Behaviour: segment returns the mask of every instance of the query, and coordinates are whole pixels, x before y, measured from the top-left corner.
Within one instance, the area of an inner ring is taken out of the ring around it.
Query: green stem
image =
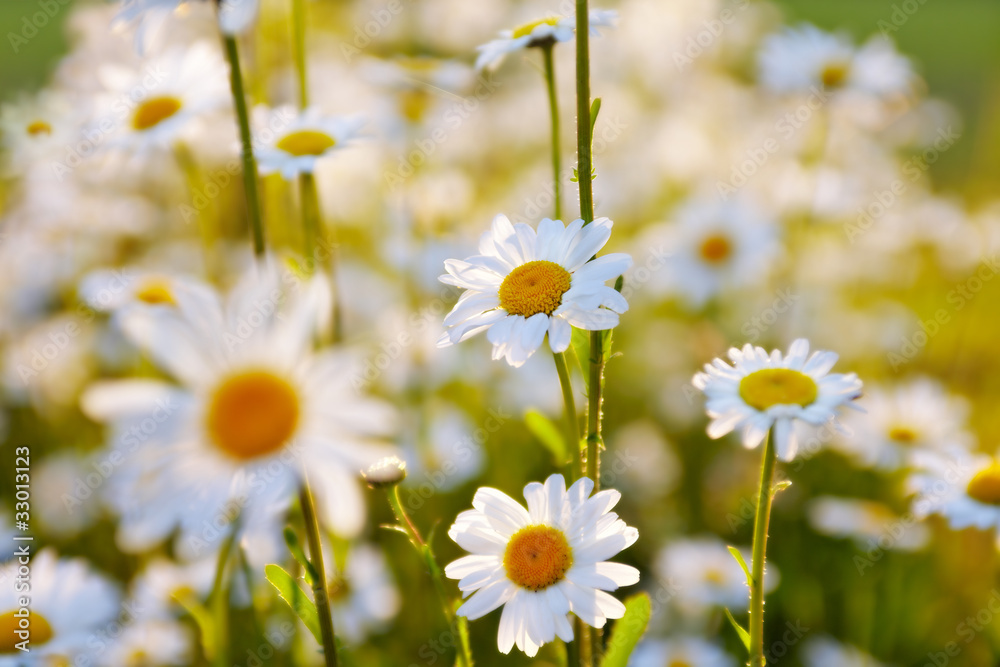
[[[255,255],[260,259],[265,253],[264,231],[258,187],[258,174],[257,163],[254,157],[249,117],[236,37],[224,34],[224,43],[226,55],[229,64],[231,88],[239,126],[243,167],[243,179]]]
[[[314,176],[312,173],[306,172],[299,175],[300,203],[303,229],[304,253],[310,271],[314,270],[317,253],[317,242],[320,231],[320,216],[318,194]]]
[[[551,130],[552,160],[554,183],[554,219],[562,220],[561,203],[561,178],[560,124],[555,79],[553,54],[554,42],[546,42],[541,48],[543,54],[551,121]]]
[[[749,616],[750,654],[750,667],[764,667],[764,575],[767,537],[771,506],[773,496],[772,485],[776,461],[776,452],[770,434],[764,439],[759,493],[754,528]]]
[[[321,546],[319,521],[316,513],[314,501],[308,482],[304,476],[300,490],[300,499],[306,531],[311,561],[317,575],[313,585],[313,591],[321,633],[326,667],[338,667],[337,649],[330,604],[327,588],[327,582]]]
[[[573,449],[573,457],[571,463],[571,476],[573,480],[580,478],[583,474],[583,463],[578,420],[573,391],[566,354],[565,352],[553,354],[563,396],[565,410],[568,445]]]
[[[212,610],[216,639],[215,654],[212,661],[216,667],[226,667],[229,663],[229,588],[226,581],[226,573],[229,564],[233,546],[239,529],[238,519],[232,523],[232,531],[226,539],[220,550],[216,564],[214,580],[211,594]]]
[[[588,0],[576,0],[576,83],[577,105],[577,176],[580,194],[581,217],[586,225],[593,221],[594,215],[592,180],[592,135],[589,48],[589,17]]]
[[[308,97],[305,41],[306,21],[306,9],[304,0],[292,0],[292,37],[293,57],[295,65],[298,87],[298,99],[300,108],[306,108],[309,102]]]

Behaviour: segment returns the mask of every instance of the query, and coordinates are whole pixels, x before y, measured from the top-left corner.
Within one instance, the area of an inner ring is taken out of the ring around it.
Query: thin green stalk
[[[554,183],[554,219],[562,220],[561,203],[561,179],[560,123],[555,79],[553,54],[554,42],[546,42],[541,48],[543,54],[551,121],[551,130],[552,160]]]
[[[391,508],[400,526],[406,531],[411,543],[421,555],[431,574],[431,578],[443,609],[445,619],[450,625],[455,621],[459,642],[458,667],[473,667],[474,663],[465,618],[456,616],[450,599],[446,591],[443,574],[434,555],[431,547],[420,534],[417,528],[405,511],[400,498],[398,484],[384,489]]]
[[[292,0],[292,35],[293,57],[295,65],[298,87],[298,98],[300,108],[306,108],[309,102],[308,97],[306,62],[305,35],[306,29],[306,13],[305,0]]]
[[[313,591],[321,633],[326,667],[338,667],[337,649],[332,617],[332,613],[327,588],[327,582],[320,540],[320,528],[314,501],[307,479],[303,478],[300,494],[300,499],[306,531],[310,560],[316,571],[317,577],[313,584]]]
[[[238,519],[232,523],[233,529],[221,547],[216,564],[213,586],[210,594],[215,634],[215,654],[212,661],[216,667],[226,667],[229,663],[229,589],[226,578],[226,574],[239,526]]]
[[[594,482],[594,492],[600,491],[600,455],[603,444],[602,437],[604,369],[605,365],[604,342],[604,331],[592,331],[590,339],[589,392],[588,418],[587,455],[587,474]]]
[[[777,455],[770,434],[764,439],[759,493],[755,520],[752,553],[750,602],[749,611],[750,667],[764,667],[764,575],[767,537],[773,493],[772,487]]]
[[[255,255],[260,259],[265,253],[265,239],[258,184],[258,174],[257,163],[253,153],[252,139],[249,116],[242,73],[240,65],[238,46],[235,36],[224,34],[224,44],[227,60],[229,64],[231,89],[234,101],[240,133],[243,179]]]
[[[317,242],[320,232],[320,215],[318,194],[314,175],[308,171],[299,175],[300,207],[303,227],[304,253],[310,271],[314,270],[317,257]]]
[[[571,475],[574,480],[583,475],[582,449],[580,445],[580,437],[578,420],[573,391],[566,354],[566,352],[553,354],[563,396],[565,410],[568,445],[573,449],[573,457],[571,463]]]

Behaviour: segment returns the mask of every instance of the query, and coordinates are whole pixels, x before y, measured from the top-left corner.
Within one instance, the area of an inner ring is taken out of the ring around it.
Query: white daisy
[[[631,264],[631,257],[620,252],[590,260],[609,240],[613,223],[609,218],[598,218],[586,227],[579,218],[568,225],[546,218],[539,223],[537,232],[524,223],[512,224],[505,215],[497,215],[490,230],[482,235],[479,245],[480,254],[464,260],[446,260],[445,265],[448,274],[440,277],[441,282],[466,289],[444,321],[446,331],[437,342],[439,347],[454,345],[488,328],[487,338],[494,346],[492,356],[494,360],[504,358],[512,367],[520,367],[541,345],[548,333],[550,348],[557,353],[565,351],[570,344],[573,326],[587,330],[605,330],[619,325],[619,315],[629,309],[626,300],[605,282],[622,274]]]
[[[464,549],[473,553],[449,564],[444,570],[447,577],[460,580],[458,586],[466,597],[475,592],[457,612],[473,621],[504,605],[498,633],[498,648],[506,655],[515,644],[531,658],[541,646],[557,637],[570,642],[574,636],[568,614],[572,612],[589,625],[601,629],[609,618],[622,618],[626,607],[606,592],[639,582],[639,572],[631,566],[605,561],[635,542],[639,534],[610,511],[621,498],[616,490],[603,490],[589,498],[594,482],[584,477],[567,490],[563,476],[554,473],[543,483],[532,482],[523,489],[528,510],[499,490],[483,487],[474,494],[473,509],[459,514],[448,535]]]
[[[672,639],[644,641],[637,646],[628,663],[629,667],[736,667],[737,661],[722,648],[713,643],[699,637],[684,637]]]
[[[159,667],[192,665],[194,638],[191,629],[178,621],[170,620],[141,618],[126,626],[120,637],[100,652],[97,663],[103,667]]]
[[[401,598],[394,582],[382,551],[369,544],[357,544],[346,554],[346,565],[343,573],[336,571],[333,558],[327,558],[326,562],[330,564],[328,575],[330,579],[327,586],[332,608],[334,623],[338,635],[351,644],[358,644],[371,634],[378,632],[397,614],[401,605]]]
[[[310,473],[320,512],[331,528],[348,537],[363,527],[364,509],[358,472],[392,450],[379,442],[392,428],[394,412],[388,405],[358,393],[350,382],[355,372],[353,356],[339,350],[312,351],[314,337],[330,311],[330,287],[320,276],[303,285],[266,270],[259,279],[252,274],[231,294],[224,313],[221,304],[200,314],[200,320],[186,319],[177,309],[133,309],[123,318],[122,327],[129,339],[179,382],[179,386],[156,380],[129,380],[96,384],[83,395],[82,407],[89,417],[114,424],[115,455],[124,459],[106,485],[108,499],[123,516],[117,533],[120,547],[133,552],[151,547],[179,527],[176,546],[185,558],[201,555],[223,541],[239,508],[249,557],[264,560],[281,547],[281,514],[298,487],[305,469]]]
[[[671,253],[661,275],[654,274],[653,286],[678,295],[692,307],[700,308],[711,298],[726,290],[750,288],[765,282],[779,250],[775,223],[744,201],[735,199],[724,202],[712,198],[692,201],[677,211],[674,222],[650,230],[644,244],[648,247],[664,247]]]
[[[270,110],[260,107],[254,110],[255,122],[258,129],[255,146],[260,172],[264,174],[277,172],[290,181],[302,173],[312,173],[316,166],[316,162],[347,146],[359,136],[364,120],[357,117],[342,117],[325,115],[315,106],[300,112],[288,106]]]
[[[4,160],[11,174],[24,174],[27,165],[62,156],[67,146],[75,144],[80,138],[80,121],[79,112],[65,93],[45,90],[33,97],[20,99],[14,102],[0,106],[0,138],[6,153]]]
[[[187,138],[205,113],[226,107],[230,99],[225,65],[217,48],[202,41],[192,45],[173,47],[162,55],[145,62],[137,69],[107,64],[100,71],[101,80],[107,90],[98,104],[95,116],[86,131],[99,146],[115,146],[137,156],[152,150],[172,150],[178,140]]]
[[[928,378],[920,378],[895,388],[873,387],[860,403],[867,411],[865,416],[847,415],[843,422],[854,434],[849,437],[841,437],[834,442],[837,447],[865,466],[891,470],[914,465],[914,453],[920,450],[950,451],[955,448],[970,450],[974,444],[974,438],[966,429],[969,406],[965,399],[949,394],[939,382]]]
[[[115,28],[133,24],[136,28],[135,38],[137,51],[143,52],[155,42],[159,32],[164,26],[165,19],[172,13],[178,13],[184,10],[191,0],[121,0],[121,8],[114,20]],[[220,0],[217,7],[219,27],[224,35],[239,35],[249,30],[254,25],[259,9],[259,0]]]
[[[883,664],[866,653],[855,647],[841,643],[829,637],[810,638],[803,647],[802,654],[802,661],[805,667],[883,667]]]
[[[23,630],[22,619],[16,615],[23,605],[19,603],[29,592],[18,592],[14,585],[20,563],[15,559],[0,567],[0,581],[8,582],[0,590],[0,667],[39,667],[93,653],[92,641],[95,633],[112,621],[118,613],[119,594],[112,583],[96,573],[81,559],[59,559],[53,550],[45,549],[31,559],[30,574],[30,591],[29,636],[20,637],[14,632]],[[28,639],[29,652],[23,652],[15,646],[24,639]]]
[[[189,319],[200,319],[217,304],[217,298],[212,288],[202,281],[185,275],[139,269],[125,268],[121,269],[101,269],[86,275],[80,282],[78,289],[79,296],[93,309],[102,312],[121,313],[134,308],[173,308]]]
[[[500,38],[477,47],[479,53],[475,65],[475,69],[495,69],[500,65],[507,54],[522,49],[571,40],[575,34],[575,17],[569,16],[552,15],[547,17],[528,22],[511,30],[501,30]],[[617,17],[617,11],[592,9],[588,16],[589,30],[591,35],[600,36],[600,27],[614,27]]]
[[[976,454],[960,453],[952,459],[934,452],[920,455],[919,467],[924,471],[912,475],[908,481],[909,487],[917,493],[912,505],[915,516],[923,517],[932,513],[942,515],[954,530],[961,530],[969,527],[1000,532],[1000,457]]]
[[[890,549],[904,551],[916,551],[925,547],[931,535],[928,527],[911,516],[901,517],[883,504],[866,500],[825,496],[812,500],[807,508],[811,526],[818,532],[836,538],[853,538],[861,549]]]
[[[797,27],[790,27],[765,39],[758,60],[761,82],[775,92],[810,92],[818,89],[827,91],[846,90],[879,96],[908,92],[915,78],[910,62],[898,54],[889,40],[880,36],[874,37],[861,48],[856,48],[847,36],[825,32],[810,24],[803,24]]]
[[[836,424],[837,408],[843,405],[853,406],[852,402],[860,396],[862,384],[855,374],[828,374],[838,357],[834,352],[817,351],[809,358],[809,342],[799,338],[792,344],[786,357],[774,349],[770,355],[762,348],[746,344],[742,350],[731,348],[729,353],[733,366],[718,358],[693,377],[693,385],[707,395],[706,411],[713,420],[707,428],[710,438],[719,438],[736,429],[741,429],[744,447],[753,448],[760,444],[773,426],[777,454],[784,460],[793,459],[798,448],[791,422],[797,419],[813,425]]]

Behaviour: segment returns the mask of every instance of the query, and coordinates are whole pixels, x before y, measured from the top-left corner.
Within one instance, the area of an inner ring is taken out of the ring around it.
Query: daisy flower
[[[163,272],[157,272],[141,269],[101,269],[86,275],[81,281],[78,288],[79,296],[94,310],[118,314],[134,308],[169,308],[176,309],[190,319],[197,319],[216,306],[216,296],[211,287],[199,280],[186,276]]]
[[[626,525],[612,510],[621,497],[616,490],[602,490],[590,498],[594,482],[583,477],[566,490],[563,475],[553,474],[543,483],[532,482],[524,488],[527,510],[504,493],[492,488],[480,488],[473,498],[473,509],[459,514],[448,535],[464,549],[473,553],[449,564],[444,570],[447,577],[460,580],[458,585],[465,598],[473,594],[457,612],[472,621],[503,605],[498,636],[499,651],[509,653],[514,644],[532,658],[541,646],[557,637],[570,642],[574,636],[568,615],[571,611],[591,627],[602,628],[609,618],[622,618],[626,607],[606,592],[639,582],[639,572],[631,566],[605,561],[637,541],[639,531]]]
[[[802,656],[802,662],[807,667],[883,667],[883,664],[868,654],[855,647],[841,643],[829,637],[810,638],[803,647]]]
[[[676,223],[652,229],[645,242],[650,247],[665,246],[671,256],[655,285],[679,296],[692,307],[700,308],[711,298],[726,290],[752,287],[765,281],[779,251],[775,224],[744,201],[734,199],[724,202],[714,199],[692,201],[676,212]]]
[[[775,349],[770,355],[762,348],[747,344],[741,349],[731,348],[729,353],[733,366],[718,358],[693,377],[693,385],[707,395],[706,411],[713,420],[708,427],[708,434],[713,440],[741,428],[744,447],[756,448],[773,428],[777,455],[786,461],[794,458],[797,448],[797,441],[792,425],[794,419],[818,426],[832,422],[836,427],[837,408],[844,405],[853,407],[853,401],[861,395],[862,384],[855,374],[828,374],[838,357],[834,352],[818,351],[809,356],[809,342],[803,338],[792,343],[787,356]]]
[[[394,582],[382,551],[369,544],[357,544],[347,554],[343,572],[337,571],[334,558],[327,557],[326,562],[331,565],[327,587],[333,615],[334,625],[339,636],[351,644],[358,644],[371,634],[378,632],[397,614],[401,605],[401,598]]]
[[[288,106],[269,110],[262,107],[255,109],[255,120],[258,130],[255,148],[261,174],[279,172],[286,179],[291,180],[303,173],[313,173],[317,161],[345,147],[358,137],[365,121],[356,117],[341,117],[325,115],[316,107],[310,107],[300,113]]]
[[[963,453],[951,458],[935,453],[929,453],[920,460],[922,472],[912,475],[908,481],[909,487],[917,493],[912,505],[915,514],[920,518],[932,513],[943,516],[954,530],[958,530],[973,527],[983,530],[995,530],[1000,532],[1000,457]]]
[[[909,61],[897,53],[889,40],[880,36],[874,37],[862,47],[857,49],[845,35],[827,33],[810,24],[803,24],[797,27],[790,27],[765,39],[758,60],[761,82],[768,88],[776,92],[811,92],[819,89],[828,91],[845,90],[881,96],[907,92],[912,86],[915,76]]]
[[[7,154],[4,160],[11,174],[23,174],[27,165],[63,156],[67,146],[80,140],[80,122],[79,113],[65,93],[45,90],[32,97],[19,99],[14,102],[0,106],[0,139]]]
[[[136,26],[135,38],[136,48],[140,53],[144,51],[155,41],[167,18],[172,13],[181,13],[192,0],[122,0],[121,8],[114,18],[114,26],[120,28],[124,26]],[[256,19],[259,7],[259,0],[219,0],[217,9],[219,26],[223,34],[233,36],[242,34],[252,27]]]
[[[441,282],[466,289],[444,321],[446,330],[437,343],[439,347],[448,347],[485,330],[493,347],[492,359],[504,358],[512,367],[520,367],[541,346],[547,333],[550,347],[555,354],[565,351],[570,345],[573,326],[587,330],[605,330],[619,325],[619,315],[629,309],[626,300],[605,282],[621,275],[632,263],[629,254],[615,253],[590,260],[609,240],[613,223],[607,218],[598,218],[586,227],[580,218],[567,225],[547,218],[539,223],[537,231],[522,222],[513,226],[505,215],[497,215],[493,222],[491,231],[484,233],[479,242],[480,254],[463,261],[451,259],[445,262],[446,275],[440,277]]]
[[[127,625],[121,635],[101,653],[97,663],[103,667],[144,667],[154,665],[158,667],[175,666],[181,667],[193,664],[193,653],[194,639],[192,631],[179,621],[159,619],[142,619]]]
[[[965,429],[969,408],[965,399],[949,394],[939,382],[928,378],[920,378],[892,389],[877,387],[867,391],[863,403],[867,413],[863,418],[853,415],[845,416],[844,423],[854,436],[839,438],[835,443],[840,450],[848,454],[863,466],[891,470],[914,465],[914,453],[923,450],[949,451],[955,448],[971,450],[975,438]]]
[[[27,594],[17,592],[13,583],[20,565],[16,559],[0,567],[0,581],[10,581],[0,589],[0,667],[28,667],[67,663],[76,656],[92,654],[95,633],[114,620],[119,611],[119,594],[113,584],[93,571],[83,559],[60,559],[52,549],[44,549],[31,559],[30,603],[29,652],[23,652],[15,645],[25,639],[14,633],[23,629],[16,614],[23,605],[18,601]]]
[[[329,526],[344,536],[354,535],[363,527],[364,508],[358,471],[393,451],[379,442],[392,428],[394,412],[389,406],[357,392],[350,381],[356,372],[354,357],[341,350],[312,351],[314,338],[329,318],[331,296],[328,284],[319,276],[304,285],[267,271],[259,278],[253,272],[230,296],[224,310],[220,303],[190,319],[174,308],[147,308],[130,310],[121,322],[125,335],[178,383],[147,379],[98,383],[86,390],[81,405],[90,418],[114,425],[115,456],[124,459],[104,489],[110,502],[123,515],[117,532],[121,548],[131,551],[148,549],[178,528],[177,547],[185,558],[202,555],[224,538],[239,506],[248,555],[261,560],[281,552],[281,514],[300,485],[305,469],[312,475],[319,510]]]
[[[477,47],[479,53],[475,65],[477,70],[498,68],[507,54],[521,49],[544,46],[557,42],[567,42],[575,36],[575,17],[552,15],[547,17],[531,21],[513,29],[501,31],[499,38]],[[588,16],[589,30],[591,35],[600,36],[600,27],[614,27],[617,16],[617,11],[592,9]]]
[[[901,517],[881,503],[865,500],[824,496],[812,500],[807,508],[811,526],[819,533],[837,538],[853,538],[861,549],[890,549],[902,551],[916,551],[922,549],[929,542],[930,532],[925,524],[916,522],[912,516]]]
[[[101,71],[101,79],[107,90],[98,104],[96,116],[87,131],[97,138],[98,145],[106,139],[108,146],[114,146],[140,156],[152,150],[172,150],[178,140],[187,137],[204,113],[225,107],[229,99],[225,65],[218,50],[202,41],[185,47],[173,47],[161,56],[143,63],[142,68],[134,70],[118,66],[106,66]]]
[[[697,637],[684,637],[673,639],[644,641],[637,646],[628,663],[629,667],[736,667],[737,661],[723,649],[711,642]]]

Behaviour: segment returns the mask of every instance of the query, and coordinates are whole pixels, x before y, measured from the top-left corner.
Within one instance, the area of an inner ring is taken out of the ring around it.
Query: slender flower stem
[[[314,174],[306,172],[299,175],[300,207],[302,219],[304,244],[304,252],[310,270],[314,269],[317,247],[317,243],[321,227],[318,194]]]
[[[225,540],[219,552],[216,564],[214,580],[211,595],[212,612],[215,632],[215,654],[212,661],[216,667],[224,667],[229,664],[229,587],[227,583],[226,575],[231,558],[233,548],[239,528],[238,518],[232,525],[232,530]]]
[[[305,0],[292,0],[292,46],[298,86],[298,99],[300,108],[306,108],[309,103],[307,77],[305,39],[306,25],[306,13]]]
[[[594,482],[594,493],[600,490],[600,456],[603,446],[602,435],[604,372],[605,365],[604,342],[604,331],[592,331],[590,339],[589,392],[587,449],[587,474]]]
[[[257,163],[253,153],[253,148],[249,117],[236,37],[231,35],[224,35],[224,46],[229,65],[231,89],[239,127],[243,168],[243,179],[255,255],[261,259],[265,253],[265,241],[260,199],[258,188],[258,174]]]
[[[456,622],[460,653],[458,657],[457,667],[470,667],[474,665],[469,637],[467,629],[467,620],[463,617],[456,617],[452,603],[445,589],[443,573],[438,564],[431,547],[420,534],[418,529],[404,510],[399,494],[399,486],[393,484],[391,488],[385,488],[386,495],[390,506],[399,524],[406,532],[412,545],[420,554],[428,568],[437,594],[441,603],[445,618],[449,624]]]
[[[764,667],[764,575],[767,537],[773,493],[772,486],[776,460],[776,454],[773,441],[770,435],[764,439],[760,485],[754,528],[752,555],[749,618],[750,652],[750,667]]]
[[[317,577],[313,584],[313,591],[321,633],[326,667],[337,667],[338,663],[336,643],[324,564],[320,538],[320,528],[313,497],[307,480],[304,476],[300,490],[300,500],[306,531],[311,563],[316,571]]]
[[[562,220],[561,203],[561,161],[560,138],[560,123],[555,79],[553,54],[554,42],[546,42],[541,48],[543,54],[551,121],[552,145],[552,160],[554,183],[554,219]]]
[[[566,420],[566,435],[568,444],[572,449],[573,457],[571,463],[572,478],[576,479],[583,475],[582,449],[580,443],[580,436],[578,420],[573,391],[566,354],[566,352],[553,354],[560,382],[565,406]]]

